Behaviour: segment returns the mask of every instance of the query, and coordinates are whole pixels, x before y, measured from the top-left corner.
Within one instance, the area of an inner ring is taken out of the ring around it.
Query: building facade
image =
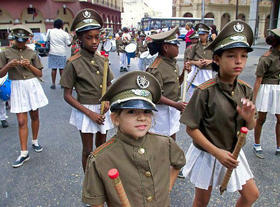
[[[142,18],[145,17],[149,16],[152,17],[159,16],[159,12],[157,12],[151,8],[148,4],[148,1],[142,0],[123,0],[123,6],[124,10],[122,14],[121,13],[122,21],[122,25],[131,28],[138,28]]]
[[[119,30],[121,27],[121,13],[123,10],[123,5],[122,0],[30,0],[26,1],[20,0],[1,0],[0,15],[0,40],[3,47],[7,42],[7,35],[8,37],[7,29],[16,24],[25,24],[34,32],[46,32],[48,28],[53,28],[53,23],[57,18],[64,20],[64,28],[66,31],[70,31],[71,24],[76,13],[81,9],[87,8],[91,8],[97,11],[103,18],[104,23],[104,27],[111,28],[115,31]]]
[[[246,21],[248,24],[249,20],[251,21],[258,21],[257,28],[257,37],[265,37],[270,24],[270,16],[272,3],[271,0],[265,0],[259,1],[258,8],[256,15],[251,19],[249,15],[250,13],[250,4],[252,0],[204,0],[204,17],[213,18],[216,26],[219,31],[223,28],[226,23],[232,20],[236,19],[236,9],[238,8],[238,15],[237,18]],[[173,16],[182,17],[196,17],[201,18],[203,12],[202,7],[203,9],[203,3],[202,5],[203,0],[173,0]],[[237,8],[236,6],[237,1],[239,3]]]

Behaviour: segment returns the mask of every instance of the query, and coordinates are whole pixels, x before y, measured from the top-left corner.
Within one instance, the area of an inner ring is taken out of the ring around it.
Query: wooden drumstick
[[[105,57],[104,66],[103,74],[102,89],[102,96],[106,93],[107,87],[107,81],[108,71],[109,63],[108,54],[103,53],[102,55]],[[102,101],[101,104],[101,109],[100,114],[102,115],[104,114],[105,102],[106,101]]]
[[[187,87],[187,83],[188,73],[185,69],[184,75],[183,84],[182,100],[184,103],[186,101],[185,98],[186,100],[186,95],[187,89],[186,91]]]
[[[114,186],[115,189],[119,197],[121,202],[121,206],[124,207],[131,207],[131,206],[128,199],[125,191],[121,181],[119,177],[119,173],[117,169],[113,168],[108,171],[108,176],[113,180]]]
[[[247,133],[248,133],[248,129],[246,127],[242,127],[238,136],[237,144],[236,145],[232,154],[233,154],[234,159],[237,160],[239,154],[241,149],[245,142]],[[223,193],[226,189],[231,176],[233,170],[231,169],[227,169],[226,173],[223,179],[222,183],[220,187],[220,194],[222,195]]]

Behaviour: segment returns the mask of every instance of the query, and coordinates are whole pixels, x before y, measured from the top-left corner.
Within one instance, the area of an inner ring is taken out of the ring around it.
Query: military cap
[[[133,71],[127,73],[119,78],[110,86],[108,90],[101,99],[101,101],[110,101],[110,110],[114,111],[118,109],[140,109],[157,110],[155,105],[159,100],[161,96],[161,88],[159,83],[157,79],[152,75],[146,72],[140,71]]]
[[[176,45],[180,44],[180,43],[177,38],[176,36],[176,32],[177,33],[179,29],[177,28],[179,28],[177,25],[176,27],[168,31],[152,35],[149,37],[151,38],[153,42],[160,42],[172,44],[176,44]]]
[[[197,24],[196,24],[195,28],[195,32],[196,30],[199,35],[201,34],[204,34],[209,33],[211,28],[205,24],[203,23],[199,23]]]
[[[27,26],[20,24],[22,25],[17,25],[13,26],[10,30],[11,31],[11,35],[19,42],[25,42],[29,39],[28,38],[32,36],[32,32]]]
[[[191,29],[193,27],[193,23],[191,22],[187,22],[186,25],[188,25]]]
[[[155,30],[151,30],[150,33],[151,31],[151,35],[156,34],[157,34],[159,33]]]
[[[251,46],[253,42],[253,33],[251,28],[248,24],[241,20],[235,20],[226,24],[222,30],[217,36],[215,39],[206,49],[212,50],[214,53],[219,50],[224,50],[234,48],[247,48],[248,52],[251,52],[252,50]]]
[[[197,32],[193,32],[189,37],[191,39],[198,39],[199,37],[199,36]]]
[[[80,32],[91,30],[96,30],[101,29],[103,25],[103,21],[101,16],[95,11],[92,9],[88,9],[88,8],[79,11],[74,18],[73,22],[71,26],[71,31]]]
[[[280,28],[278,28],[270,30],[271,33],[279,37],[280,37]]]

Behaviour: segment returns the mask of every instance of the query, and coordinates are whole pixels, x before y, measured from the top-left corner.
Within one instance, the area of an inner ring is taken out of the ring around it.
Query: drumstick
[[[186,98],[186,94],[187,90],[186,92],[187,87],[186,89],[187,85],[187,81],[188,73],[185,69],[184,76],[183,85],[183,89],[182,100],[184,103]]]
[[[105,57],[104,66],[103,78],[102,85],[102,96],[104,95],[107,89],[107,83],[108,67],[109,63],[108,54],[104,54],[103,56]],[[102,101],[101,104],[101,109],[100,114],[102,115],[104,114],[105,102],[106,101]]]
[[[238,156],[243,145],[245,141],[247,133],[248,133],[248,129],[246,127],[242,127],[238,136],[238,139],[235,147],[233,153],[232,153],[235,160],[237,160]],[[228,182],[229,182],[231,175],[233,170],[231,169],[227,169],[226,173],[223,179],[222,183],[220,187],[220,194],[222,195],[225,190],[226,190]]]
[[[118,195],[121,202],[121,206],[124,207],[131,207],[131,206],[128,199],[125,191],[121,181],[119,177],[119,173],[117,169],[113,168],[108,171],[108,176],[113,180],[114,186],[115,189]]]

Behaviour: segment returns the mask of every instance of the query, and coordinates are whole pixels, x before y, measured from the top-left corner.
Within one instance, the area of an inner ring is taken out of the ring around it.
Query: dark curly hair
[[[55,28],[59,29],[63,27],[63,21],[60,19],[56,19],[54,22],[54,28]]]
[[[267,44],[272,46],[274,48],[278,46],[279,44],[280,46],[280,37],[273,34],[271,35],[270,35],[266,37],[266,42]]]

